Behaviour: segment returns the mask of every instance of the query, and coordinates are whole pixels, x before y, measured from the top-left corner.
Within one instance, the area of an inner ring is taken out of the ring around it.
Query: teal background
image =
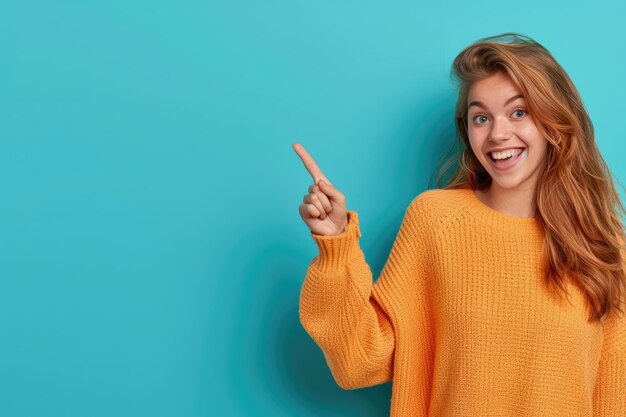
[[[453,111],[456,97],[449,66],[460,49],[479,38],[512,30],[529,35],[547,47],[573,78],[595,124],[598,144],[610,168],[622,183],[626,180],[623,133],[626,57],[623,3],[530,2],[302,1],[125,1],[89,2],[61,0],[57,2],[3,2],[0,15],[0,416],[388,416],[391,384],[345,392],[336,385],[320,350],[299,324],[298,296],[307,266],[318,251],[297,209],[312,180],[290,144],[301,142],[361,216],[361,245],[377,278],[409,201],[420,192],[434,186],[433,169],[454,142]]]

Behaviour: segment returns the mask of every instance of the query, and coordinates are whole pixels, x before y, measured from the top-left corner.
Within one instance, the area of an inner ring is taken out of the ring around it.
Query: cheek
[[[545,138],[544,139],[536,126],[532,121],[528,121],[519,129],[519,134],[522,138],[526,138],[530,140],[535,147],[540,147],[542,142],[547,142]]]
[[[468,135],[469,143],[471,147],[475,154],[481,154],[480,150],[483,144],[483,141],[478,132],[469,132]]]
[[[535,129],[528,129],[524,137],[528,138],[528,145],[535,150],[535,153],[542,155],[546,153],[548,145],[548,141],[540,135],[540,133]]]
[[[539,151],[538,158],[539,159],[542,161],[547,161],[548,151],[547,141],[541,142],[543,143],[538,144]]]

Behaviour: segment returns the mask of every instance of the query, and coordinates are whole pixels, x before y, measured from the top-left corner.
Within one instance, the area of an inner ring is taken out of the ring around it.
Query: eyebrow
[[[484,109],[486,109],[486,107],[483,102],[478,101],[474,100],[476,101],[472,101],[468,106],[468,111],[470,107],[474,105],[480,107]],[[523,95],[519,94],[517,95],[512,97],[507,100],[504,104],[505,106],[511,102],[519,98],[523,98]]]

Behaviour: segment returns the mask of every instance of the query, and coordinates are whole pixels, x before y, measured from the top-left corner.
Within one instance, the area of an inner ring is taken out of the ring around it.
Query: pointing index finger
[[[305,167],[312,177],[316,185],[320,179],[324,179],[325,182],[330,183],[326,177],[322,172],[319,167],[315,161],[301,144],[297,143],[292,145],[296,152],[301,159],[305,166]]]

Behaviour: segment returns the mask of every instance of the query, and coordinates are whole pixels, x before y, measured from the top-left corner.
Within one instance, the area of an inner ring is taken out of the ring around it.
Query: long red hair
[[[484,191],[490,187],[492,179],[471,150],[468,134],[468,93],[473,83],[498,71],[504,71],[525,97],[529,111],[540,132],[548,141],[548,164],[539,180],[536,192],[537,216],[545,232],[544,257],[547,284],[551,289],[566,293],[564,282],[569,280],[584,292],[590,310],[589,320],[602,320],[614,309],[623,313],[626,302],[626,256],[624,228],[620,214],[626,213],[614,185],[612,174],[605,163],[595,142],[593,125],[576,88],[567,74],[546,48],[529,37],[518,33],[508,32],[478,40],[461,51],[453,61],[452,70],[459,83],[459,92],[455,117],[456,128],[461,150],[441,167],[437,180],[438,189],[443,175],[455,161],[459,166],[443,188],[456,188],[467,186]]]

